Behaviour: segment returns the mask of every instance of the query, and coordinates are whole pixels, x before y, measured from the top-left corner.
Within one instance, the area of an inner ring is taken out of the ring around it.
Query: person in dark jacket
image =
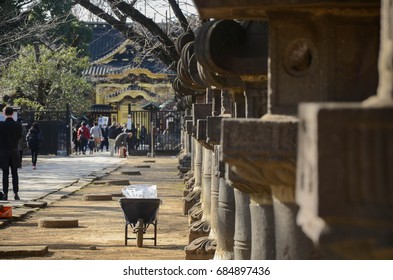
[[[17,169],[21,167],[20,155],[18,149],[18,144],[19,140],[22,136],[22,128],[21,124],[17,122],[12,118],[14,111],[12,107],[6,106],[3,110],[5,117],[5,121],[0,123],[0,166],[2,170],[3,174],[2,182],[3,186],[3,192],[0,192],[0,200],[8,200],[9,178],[9,169],[11,169],[13,190],[15,200],[21,200],[18,194],[19,190],[19,184],[18,171]]]
[[[39,127],[38,123],[34,122],[29,130],[26,136],[26,138],[27,144],[31,151],[33,169],[36,169],[37,162],[39,151],[41,141],[42,143],[43,137]]]
[[[132,136],[132,133],[130,132],[123,132],[118,135],[115,140],[115,148],[119,148],[123,147],[127,149],[127,146],[129,142],[129,138],[130,140]]]
[[[103,151],[105,146],[107,152],[109,149],[108,132],[108,126],[104,125],[101,128],[102,137],[101,141],[102,139],[100,146],[100,150]]]
[[[87,145],[88,141],[90,138],[90,131],[88,127],[87,126],[86,122],[82,122],[82,124],[77,133],[77,138],[80,143],[80,149],[85,156],[86,153]]]
[[[80,127],[80,125],[76,125],[73,130],[72,135],[72,140],[74,144],[74,148],[75,152],[76,155],[81,153],[80,144],[78,138],[78,130]]]

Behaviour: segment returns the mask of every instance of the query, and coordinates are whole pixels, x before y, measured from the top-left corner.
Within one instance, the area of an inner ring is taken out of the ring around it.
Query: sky
[[[175,21],[175,17],[167,1],[165,0],[138,0],[135,7],[141,12],[151,18],[156,22],[165,22],[167,18],[171,18]],[[181,8],[185,14],[191,13],[192,14],[197,14],[194,4],[191,0],[178,0]],[[101,19],[92,17],[91,15],[85,14],[87,13],[85,9],[78,7],[75,12],[80,19],[87,21],[102,21]]]

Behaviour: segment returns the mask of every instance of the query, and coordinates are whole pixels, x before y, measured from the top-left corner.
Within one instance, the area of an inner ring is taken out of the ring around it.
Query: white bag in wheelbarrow
[[[157,198],[157,187],[156,185],[146,184],[134,184],[123,188],[122,191],[123,195],[128,198]]]

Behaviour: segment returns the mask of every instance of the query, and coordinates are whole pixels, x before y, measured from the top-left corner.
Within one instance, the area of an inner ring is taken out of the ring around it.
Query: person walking
[[[19,183],[18,170],[21,166],[20,155],[18,149],[18,144],[19,140],[22,136],[22,127],[20,123],[16,122],[13,118],[14,111],[12,107],[7,106],[3,108],[3,113],[5,116],[5,120],[2,122],[0,122],[0,166],[2,170],[3,174],[2,180],[3,188],[3,192],[0,192],[0,200],[8,200],[9,180],[9,171],[11,168],[13,191],[15,200],[21,200],[18,194],[19,190]]]
[[[81,153],[80,144],[78,138],[78,130],[80,127],[80,125],[76,125],[73,130],[72,135],[72,140],[74,144],[74,146],[75,154],[77,155],[79,151],[79,155]]]
[[[109,127],[108,132],[108,141],[110,156],[112,156],[114,155],[115,147],[115,140],[118,134],[119,134],[118,132],[116,123],[114,123]]]
[[[82,122],[82,124],[80,128],[78,130],[77,138],[80,144],[80,150],[85,156],[88,141],[90,138],[90,132],[85,122]]]
[[[135,135],[136,133],[136,148],[135,148],[137,151],[140,145],[140,139],[141,129],[139,123],[137,123],[136,126]]]
[[[146,127],[142,124],[140,131],[140,143],[141,145],[145,145],[146,141],[145,142],[147,131]]]
[[[101,127],[98,126],[98,123],[95,122],[93,126],[90,131],[90,134],[93,138],[95,142],[95,151],[97,152],[99,147],[100,147],[102,136]]]
[[[106,151],[110,150],[109,149],[108,132],[108,126],[107,126],[104,124],[101,128],[102,137],[101,141],[100,150],[103,151],[105,146]]]
[[[43,137],[39,127],[38,123],[34,122],[36,123],[33,123],[26,136],[26,138],[27,144],[31,151],[32,163],[33,169],[36,169],[37,162],[39,151],[41,141],[42,143]]]
[[[94,136],[90,136],[90,139],[88,140],[89,154],[93,154],[94,152],[95,150],[96,152],[96,143],[93,137]]]

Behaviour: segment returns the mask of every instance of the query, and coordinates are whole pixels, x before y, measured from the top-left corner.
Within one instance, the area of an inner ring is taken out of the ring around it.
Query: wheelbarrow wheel
[[[142,247],[143,245],[143,241],[144,227],[144,223],[143,219],[138,219],[138,221],[135,228],[136,230],[136,239],[137,247]]]

